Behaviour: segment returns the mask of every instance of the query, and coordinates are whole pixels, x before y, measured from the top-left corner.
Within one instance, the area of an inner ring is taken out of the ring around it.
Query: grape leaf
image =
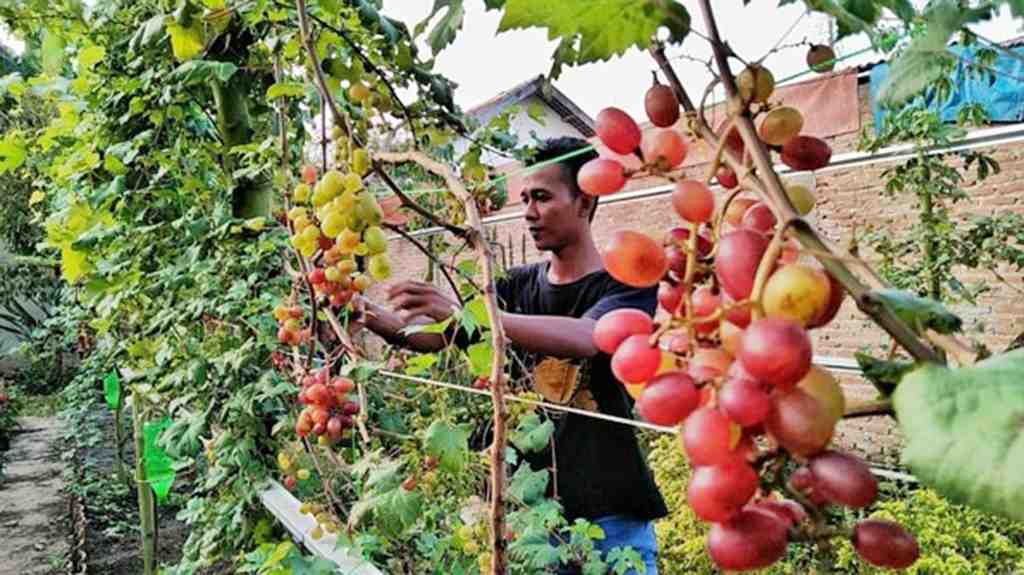
[[[907,440],[902,459],[919,479],[953,501],[1017,520],[1024,520],[1024,350],[1017,350],[985,360],[971,367],[952,369],[936,365],[924,365],[903,378],[893,395],[895,411]]]
[[[546,491],[549,479],[549,472],[545,469],[534,471],[530,469],[528,465],[524,465],[519,467],[512,477],[508,489],[510,496],[519,501],[527,505],[531,505],[541,499],[542,499]]]
[[[894,289],[872,290],[870,295],[874,299],[883,303],[912,328],[931,329],[939,333],[946,334],[960,331],[963,321],[957,316],[949,311],[940,303],[932,299],[921,297],[905,291]]]
[[[424,437],[424,448],[428,454],[437,457],[442,468],[452,471],[459,471],[464,466],[468,449],[469,431],[461,427],[453,425],[443,420],[435,420],[426,431]]]
[[[563,64],[576,65],[605,60],[622,54],[631,47],[646,49],[661,26],[669,28],[671,42],[681,42],[690,31],[690,16],[685,7],[675,2],[667,3],[654,0],[562,0],[555,2],[548,0],[506,0],[498,32],[533,27],[547,28],[549,39],[562,39],[555,53],[552,74],[556,78]]]
[[[527,453],[539,451],[547,447],[550,439],[554,431],[554,425],[552,421],[548,420],[542,422],[537,413],[530,413],[520,421],[517,429],[510,435],[510,441],[520,450]]]
[[[494,352],[493,347],[490,341],[484,341],[470,345],[467,349],[467,354],[470,364],[470,370],[473,375],[477,377],[486,377],[490,374]]]
[[[374,513],[378,522],[385,531],[395,535],[399,534],[406,529],[414,524],[419,516],[423,501],[421,493],[399,487],[381,495],[377,500]]]
[[[447,9],[445,13],[438,21],[428,35],[427,40],[434,56],[454,41],[458,32],[462,27],[465,14],[463,0],[435,0],[434,5],[429,15],[415,26],[414,35],[418,37],[426,28],[431,20],[441,11]]]
[[[80,50],[78,54],[78,60],[79,66],[85,69],[91,68],[104,59],[107,51],[101,46],[92,45]]]
[[[121,385],[117,372],[112,370],[104,377],[104,389],[105,399],[110,409],[115,410],[120,408],[121,404]]]
[[[184,27],[172,21],[166,23],[166,29],[170,36],[173,55],[179,61],[183,62],[191,59],[199,55],[204,50],[204,41],[202,27],[202,23],[198,20],[190,27]]]
[[[60,34],[50,29],[45,29],[44,35],[40,50],[41,62],[44,71],[50,74],[55,75],[59,74],[63,65],[65,44],[64,40]]]
[[[511,556],[524,564],[526,568],[541,570],[558,564],[561,558],[560,550],[551,544],[551,539],[548,530],[540,526],[533,525],[528,527],[518,534],[514,541],[510,544],[508,549]]]
[[[915,18],[916,12],[912,3],[908,0],[882,0],[878,3],[891,11],[898,17],[905,22],[909,22]]]
[[[991,18],[991,8],[961,8],[954,2],[945,1],[936,4],[925,13],[926,31],[914,39],[911,43],[892,65],[890,71],[879,92],[879,98],[886,105],[898,105],[919,94],[928,87],[945,72],[948,64],[955,58],[946,48],[951,36],[967,24]]]
[[[170,74],[174,80],[186,85],[209,82],[212,78],[222,82],[227,82],[238,69],[236,65],[228,62],[219,62],[203,60],[191,60],[180,65]]]
[[[269,87],[266,93],[266,99],[271,100],[281,97],[300,97],[305,96],[306,84],[298,82],[281,82],[273,84]]]
[[[904,361],[892,361],[880,360],[865,353],[857,352],[853,355],[862,371],[862,375],[870,381],[883,396],[891,395],[901,379],[905,375],[915,367],[915,363]]]

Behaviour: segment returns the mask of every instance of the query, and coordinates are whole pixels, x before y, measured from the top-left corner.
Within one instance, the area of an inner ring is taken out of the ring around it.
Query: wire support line
[[[505,400],[536,406],[554,411],[559,411],[607,421],[668,434],[675,434],[679,431],[677,427],[662,426],[645,422],[562,405],[528,399],[509,395]],[[393,378],[442,387],[489,397],[491,391],[472,388],[465,386],[383,370],[377,373]]]

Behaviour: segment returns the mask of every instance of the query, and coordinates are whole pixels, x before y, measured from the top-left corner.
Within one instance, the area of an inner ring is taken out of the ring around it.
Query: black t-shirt
[[[545,410],[555,424],[554,447],[557,464],[557,492],[568,519],[583,518],[593,520],[604,516],[620,514],[643,520],[655,519],[667,515],[667,509],[639,447],[632,427],[577,414]],[[511,313],[531,315],[551,315],[598,319],[604,314],[617,308],[636,308],[653,315],[656,308],[656,290],[633,288],[619,282],[602,270],[567,284],[552,284],[547,280],[548,262],[514,268],[497,283],[497,294],[503,309]],[[600,353],[593,358],[572,360],[538,356],[513,346],[513,374],[517,381],[525,381],[547,401],[626,418],[632,418],[632,399],[610,371],[610,356]],[[535,470],[550,467],[551,454],[549,449],[543,452],[530,454],[525,458]]]

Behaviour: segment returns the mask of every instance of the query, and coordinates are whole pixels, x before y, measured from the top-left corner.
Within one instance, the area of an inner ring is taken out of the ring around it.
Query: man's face
[[[570,174],[562,165],[553,164],[533,172],[523,178],[519,194],[525,209],[525,217],[529,231],[538,250],[558,253],[561,249],[578,241],[582,234],[589,233],[589,220],[590,202],[583,194],[574,195],[568,179]]]

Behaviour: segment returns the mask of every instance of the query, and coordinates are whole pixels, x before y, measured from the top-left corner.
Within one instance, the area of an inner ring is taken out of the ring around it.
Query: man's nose
[[[529,221],[534,221],[539,219],[539,213],[537,209],[536,203],[532,200],[527,200],[526,204],[525,215],[525,219]]]

